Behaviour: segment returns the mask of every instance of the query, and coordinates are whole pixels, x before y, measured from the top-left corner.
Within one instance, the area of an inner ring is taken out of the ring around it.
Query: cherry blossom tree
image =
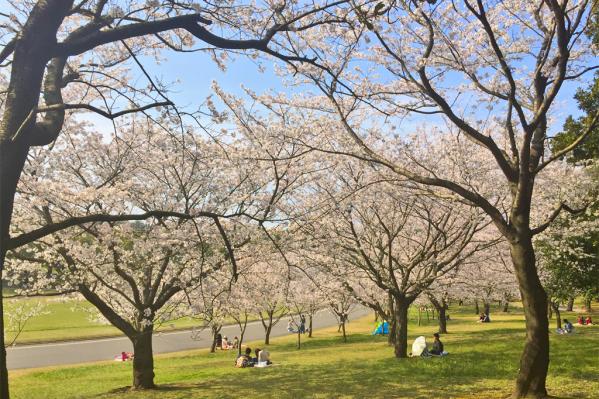
[[[407,337],[408,307],[437,279],[462,265],[468,258],[489,244],[477,241],[477,236],[488,224],[483,215],[474,208],[414,194],[394,182],[377,182],[372,185],[372,179],[365,170],[348,168],[348,174],[339,178],[338,184],[322,182],[321,193],[334,200],[332,206],[310,226],[312,237],[325,250],[319,263],[326,266],[332,275],[363,303],[383,314],[389,312],[390,319],[396,323],[394,342],[396,357],[407,357]],[[347,197],[333,190],[347,188],[353,194]],[[375,286],[370,288],[366,282]]]
[[[543,191],[542,176],[549,166],[576,148],[599,124],[599,115],[596,109],[585,119],[576,136],[567,146],[553,153],[546,152],[553,113],[563,87],[598,68],[592,57],[593,43],[584,35],[592,21],[589,17],[593,2],[588,0],[535,2],[516,0],[499,2],[465,1],[439,2],[400,1],[389,4],[357,6],[332,37],[322,30],[304,36],[305,44],[316,54],[318,67],[303,65],[299,81],[312,82],[329,101],[330,107],[324,106],[322,98],[307,95],[298,100],[307,106],[338,114],[340,124],[356,147],[323,145],[323,141],[312,144],[328,152],[343,153],[381,165],[400,176],[461,198],[485,211],[509,244],[527,321],[527,335],[513,397],[545,397],[549,354],[547,299],[537,271],[532,237],[543,232],[562,211],[576,212],[582,208],[564,198],[555,202],[553,211],[536,215],[536,206]],[[401,137],[393,140],[393,128],[407,118],[412,126],[418,123],[426,136],[441,125],[454,140],[446,143],[453,148],[468,140],[486,154],[486,165],[493,164],[496,177],[492,179],[504,192],[497,197],[470,185],[469,177],[482,171],[471,162],[458,170],[433,167],[419,157]],[[400,156],[391,157],[382,151],[383,143],[394,146]],[[413,115],[427,115],[430,123],[422,124]],[[313,131],[305,137],[319,135]]]
[[[21,237],[15,242],[11,236],[11,223],[15,192],[30,149],[51,145],[60,134],[73,113],[90,112],[113,121],[127,114],[142,113],[149,115],[161,110],[178,119],[183,115],[171,100],[165,85],[151,77],[143,63],[159,56],[164,49],[177,52],[205,51],[223,68],[228,52],[246,50],[252,56],[262,53],[285,62],[304,62],[310,59],[286,54],[278,39],[280,35],[289,36],[337,20],[327,9],[347,2],[343,0],[310,4],[265,2],[261,5],[239,2],[218,3],[187,1],[164,2],[140,0],[129,0],[115,4],[108,1],[39,0],[23,2],[9,2],[1,14],[0,35],[4,43],[0,53],[0,82],[3,87],[1,99],[2,120],[0,126],[0,272],[3,268],[6,252],[36,238],[36,234]],[[3,348],[0,352],[0,398],[9,398],[6,354]],[[84,222],[73,218],[64,221],[56,220],[52,229],[56,230]],[[143,76],[148,84],[139,84],[134,75]],[[85,220],[91,221],[103,218],[95,214]],[[194,42],[200,42],[200,48],[194,48]],[[0,324],[0,335],[5,330]],[[137,69],[132,74],[131,66]]]

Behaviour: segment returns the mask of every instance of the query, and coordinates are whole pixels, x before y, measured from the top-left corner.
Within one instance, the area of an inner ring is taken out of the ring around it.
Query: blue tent
[[[372,334],[373,335],[385,335],[389,333],[389,327],[388,322],[384,321],[385,322],[379,322],[379,323],[376,328]]]

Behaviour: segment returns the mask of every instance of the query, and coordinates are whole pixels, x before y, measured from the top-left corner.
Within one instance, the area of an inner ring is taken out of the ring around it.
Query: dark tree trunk
[[[485,301],[484,304],[484,312],[488,317],[490,314],[490,303]]]
[[[561,329],[562,325],[561,318],[561,314],[559,308],[559,302],[558,302],[550,301],[551,307],[555,313],[556,319],[556,328]]]
[[[297,349],[300,350],[301,348],[301,335],[300,330],[298,327],[297,338]]]
[[[395,334],[395,338],[394,347],[395,357],[400,358],[406,358],[408,351],[407,333],[408,321],[408,314],[409,302],[405,300],[395,300],[395,317],[397,324]]]
[[[509,302],[508,300],[504,300],[503,305],[503,309],[501,310],[505,313],[507,313],[509,310]]]
[[[341,323],[342,335],[343,333],[343,339],[344,343],[347,343],[346,329],[346,325],[345,320]]]
[[[547,297],[537,273],[535,254],[528,228],[522,228],[523,233],[510,243],[511,255],[515,270],[523,303],[524,315],[525,313],[527,335],[523,352],[521,356],[519,372],[513,398],[543,398],[547,397],[546,380],[549,363],[549,337],[548,333],[549,327],[547,313]]]
[[[570,297],[567,303],[567,307],[566,310],[570,312],[573,311],[574,301],[575,300],[572,296],[571,299]]]
[[[217,336],[219,333],[221,329],[221,326],[213,326],[211,327],[212,335],[212,342],[210,350],[211,353],[215,353],[215,352],[217,345]]]
[[[447,328],[446,311],[445,307],[441,306],[438,310],[439,318],[439,333],[447,333]]]
[[[266,329],[265,334],[265,342],[264,340],[265,345],[269,345],[270,343],[270,336],[272,328],[272,322],[271,325],[270,323]]]
[[[389,330],[388,339],[388,343],[390,346],[394,346],[396,341],[397,327],[398,326],[396,317],[392,314],[391,315],[390,319],[388,322],[388,332]]]
[[[480,315],[480,310],[478,300],[475,300],[474,305],[475,303],[475,314]]]
[[[313,313],[310,313],[308,317],[309,317],[309,329],[308,338],[312,338],[313,324]]]
[[[9,398],[8,373],[6,363],[6,349],[4,344],[5,340],[4,329],[4,320],[2,290],[1,283],[2,285],[2,272],[3,268],[0,267],[0,339],[2,344],[0,346],[0,398]],[[2,262],[4,259],[4,255],[2,255]]]
[[[154,382],[154,368],[152,342],[152,329],[142,331],[136,336],[131,339],[134,347],[133,370],[133,389],[150,389],[155,387]]]
[[[553,317],[553,308],[551,304],[552,303],[548,303],[548,318],[550,321]]]

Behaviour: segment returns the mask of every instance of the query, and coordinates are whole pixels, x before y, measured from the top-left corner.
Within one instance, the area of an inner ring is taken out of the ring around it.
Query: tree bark
[[[547,297],[537,273],[535,254],[530,232],[526,227],[516,239],[510,242],[511,255],[515,270],[523,303],[523,307],[526,321],[526,339],[524,349],[520,361],[520,367],[513,398],[547,398],[546,381],[549,363],[549,338],[548,331],[549,327],[547,315]]]
[[[346,329],[345,320],[341,323],[342,332],[343,336],[343,339],[344,343],[347,343]]]
[[[560,329],[562,328],[561,315],[559,308],[559,302],[553,301],[550,302],[551,306],[551,307],[555,313],[556,319],[556,328]]]
[[[395,357],[400,358],[407,358],[408,349],[407,335],[408,319],[408,314],[409,302],[405,300],[396,299],[395,304],[395,313],[394,317],[396,320],[397,325],[395,333],[395,338],[394,347]]]
[[[310,313],[308,317],[309,317],[309,329],[308,338],[312,338],[313,322],[313,313]]]
[[[566,310],[570,312],[573,311],[574,301],[575,300],[574,297],[572,297],[568,299],[567,306]]]
[[[217,344],[217,336],[219,333],[221,329],[221,327],[220,326],[216,327],[217,326],[213,326],[211,327],[212,333],[212,338],[213,338],[210,350],[211,353],[215,353],[216,348]]]
[[[501,310],[505,313],[507,313],[509,310],[509,302],[508,300],[504,300],[503,305],[503,310]]]
[[[438,309],[439,319],[439,333],[447,333],[447,329],[446,310],[443,306]]]
[[[475,300],[474,305],[475,303],[475,314],[480,315],[480,310],[478,300]]]
[[[267,328],[266,327],[265,335],[265,339],[264,343],[265,345],[269,345],[270,343],[270,336],[272,328],[272,324],[269,324]]]
[[[6,349],[4,343],[5,342],[4,325],[3,300],[2,295],[3,295],[1,286],[2,282],[2,275],[3,267],[0,267],[0,339],[2,343],[0,346],[0,398],[4,398],[8,399],[9,395],[8,374],[6,362]],[[0,254],[2,258],[0,261],[4,262],[5,254]],[[0,265],[3,266],[3,263]]]
[[[154,382],[154,368],[152,342],[152,329],[147,329],[137,335],[137,336],[131,338],[134,347],[133,370],[133,389],[151,389],[155,387]]]
[[[484,312],[488,317],[490,314],[490,303],[486,301],[484,303]]]
[[[388,324],[388,333],[389,331],[388,338],[388,343],[390,346],[394,346],[396,341],[397,326],[397,322],[396,317],[392,313],[389,321]]]

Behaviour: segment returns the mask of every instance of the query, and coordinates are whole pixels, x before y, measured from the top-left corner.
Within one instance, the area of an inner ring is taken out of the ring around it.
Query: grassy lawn
[[[452,311],[448,328],[450,333],[442,337],[450,356],[442,358],[395,359],[384,337],[370,336],[374,324],[371,316],[348,324],[349,342],[345,345],[334,327],[317,331],[314,338],[305,340],[305,346],[298,352],[293,336],[274,339],[269,349],[276,365],[266,369],[237,369],[233,367],[234,353],[222,352],[211,354],[204,350],[156,356],[156,382],[161,388],[148,392],[130,391],[131,363],[106,362],[75,366],[10,372],[13,398],[81,398],[114,399],[236,398],[244,397],[279,398],[504,398],[510,393],[518,367],[518,361],[524,338],[523,317],[516,308],[509,314],[492,313],[493,323],[478,324],[472,310]],[[551,363],[548,384],[551,394],[560,398],[596,398],[599,389],[599,326],[576,328],[577,332],[569,337],[552,334]],[[419,335],[430,336],[437,328],[432,321],[428,325],[425,316],[423,326],[410,325],[410,340]],[[574,318],[572,314],[566,314],[565,318]]]
[[[24,301],[36,302],[40,301],[45,304],[45,314],[31,318],[27,323],[24,330],[16,341],[17,345],[22,344],[79,339],[86,339],[116,336],[122,336],[121,332],[110,324],[104,324],[93,319],[89,311],[95,312],[94,306],[84,300],[43,297],[39,298],[25,298],[6,300],[5,305],[5,310],[8,315],[20,303]],[[187,318],[162,324],[161,330],[168,330],[186,328],[199,325],[199,321]],[[8,330],[6,340],[10,342],[15,333]]]

